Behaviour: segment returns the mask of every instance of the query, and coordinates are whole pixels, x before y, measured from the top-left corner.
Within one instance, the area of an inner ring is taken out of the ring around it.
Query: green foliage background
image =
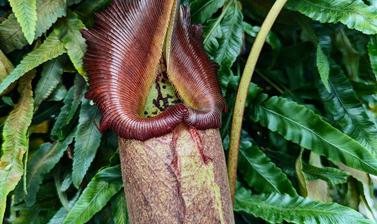
[[[239,163],[238,187],[235,208],[236,221],[241,224],[256,223],[375,223],[377,219],[375,188],[377,169],[377,0],[289,0],[270,33],[258,64],[249,92],[243,126]],[[97,127],[101,115],[95,105],[84,97],[87,87],[85,70],[82,61],[86,46],[79,30],[93,25],[94,13],[106,7],[112,0],[0,0],[0,129],[1,133],[0,170],[0,220],[4,219],[4,223],[127,223],[127,213],[122,188],[116,137],[112,132],[100,133]],[[224,114],[221,132],[225,150],[229,149],[229,137],[232,112],[240,78],[250,48],[273,1],[266,0],[185,0],[191,9],[193,23],[202,24],[204,28],[203,44],[209,55],[219,66],[219,80],[228,105],[228,113]]]

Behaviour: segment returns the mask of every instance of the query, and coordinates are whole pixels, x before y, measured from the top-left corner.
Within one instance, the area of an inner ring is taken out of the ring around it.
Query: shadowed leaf
[[[27,173],[26,180],[26,185],[27,193],[25,196],[25,200],[28,206],[34,205],[36,198],[37,194],[44,177],[59,161],[63,155],[66,150],[68,146],[73,140],[73,134],[69,135],[64,141],[53,143],[55,144],[47,143],[41,145],[39,149],[32,155],[30,160],[28,163]]]
[[[41,77],[37,84],[35,91],[35,95],[34,99],[35,105],[35,111],[36,111],[40,104],[45,100],[46,100],[61,81],[61,75],[63,74],[63,70],[62,63],[63,59],[60,57],[59,58],[51,60],[44,64],[41,75]]]
[[[327,90],[330,92],[329,82],[328,79],[329,79],[330,67],[328,59],[326,55],[323,51],[320,45],[321,44],[318,44],[317,49],[317,53],[316,62],[318,70],[319,73],[322,81]]]
[[[64,105],[61,109],[59,114],[51,131],[51,136],[59,140],[60,140],[64,139],[68,132],[70,131],[68,127],[75,115],[77,110],[80,105],[84,90],[84,82],[80,77],[76,77],[75,80],[74,84],[69,90],[64,99]]]
[[[224,5],[225,1],[226,0],[192,0],[194,1],[190,1],[191,14],[193,19],[193,23],[203,23],[209,19],[212,15]]]
[[[75,137],[75,142],[73,162],[72,175],[73,184],[78,188],[82,181],[87,171],[95,156],[101,141],[101,134],[97,126],[99,123],[100,118],[100,114],[96,106],[90,105],[89,100],[83,98],[81,106],[80,114],[79,123]]]
[[[282,170],[275,165],[259,148],[250,141],[244,138],[241,143],[239,163],[239,171],[243,176],[243,178],[250,187],[255,188],[259,192],[266,193],[275,192],[282,193],[286,193],[295,196],[297,195],[296,191],[287,177],[282,171]]]

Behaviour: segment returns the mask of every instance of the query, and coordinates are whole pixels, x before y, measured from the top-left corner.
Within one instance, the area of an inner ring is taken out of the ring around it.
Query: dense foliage
[[[235,206],[237,223],[346,223],[374,223],[377,219],[376,199],[374,192],[377,170],[377,0],[289,0],[274,26],[261,55],[249,92],[241,140],[238,182]],[[112,0],[0,0],[0,97],[1,158],[0,163],[0,221],[4,217],[5,223],[127,223],[127,215],[122,188],[116,137],[112,132],[100,133],[97,128],[100,116],[96,106],[85,98],[87,76],[82,61],[86,46],[79,30],[93,25],[94,13],[104,8]],[[231,119],[239,81],[250,48],[273,1],[259,0],[186,0],[185,4],[190,4],[193,22],[204,26],[203,44],[209,55],[218,65],[222,91],[227,100],[228,112],[224,114],[221,132],[225,150],[228,150]]]

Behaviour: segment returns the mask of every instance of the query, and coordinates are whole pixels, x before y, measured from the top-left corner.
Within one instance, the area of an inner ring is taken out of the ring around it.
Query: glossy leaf
[[[4,92],[10,85],[24,75],[29,71],[35,68],[41,64],[47,61],[57,57],[65,52],[64,46],[55,33],[52,33],[39,47],[28,53],[9,75],[0,83],[0,94]]]
[[[100,145],[101,139],[101,134],[97,126],[100,120],[100,114],[96,106],[90,105],[89,100],[83,98],[80,113],[79,123],[75,137],[75,142],[72,173],[72,178],[74,185],[78,188],[82,181],[86,173],[96,154],[97,150]]]
[[[331,1],[323,0],[290,0],[288,3],[288,8],[299,12],[315,20],[319,21],[323,23],[334,23],[341,22],[349,28],[358,30],[366,34],[377,34],[377,15],[374,7],[370,7],[361,0],[335,0]]]
[[[350,82],[341,69],[337,66],[333,66],[331,74],[330,82],[331,94],[322,88],[320,90],[321,97],[327,112],[340,128],[346,133],[368,149],[373,153],[377,154],[377,128],[373,122],[372,122],[357,96]]]
[[[242,25],[243,17],[238,4],[234,1],[230,1],[223,9],[221,14],[219,17],[209,20],[205,27],[204,32],[204,38],[203,42],[205,48],[211,57],[220,67],[220,73],[225,75],[229,75],[228,71],[231,67],[240,53],[243,42],[242,38],[243,34],[243,29]]]
[[[64,100],[64,105],[61,109],[59,114],[51,131],[51,136],[59,140],[60,140],[64,139],[67,134],[68,130],[67,129],[73,118],[81,102],[81,99],[83,95],[84,89],[84,82],[81,78],[77,77],[76,78],[74,84],[69,90]]]
[[[102,209],[113,196],[121,190],[123,185],[120,180],[110,180],[105,178],[109,175],[112,176],[120,173],[120,166],[115,166],[104,169],[98,173],[93,178],[83,192],[64,220],[63,224],[73,223],[78,224],[85,223],[91,219],[96,213]]]
[[[296,191],[287,177],[282,171],[282,170],[275,165],[257,146],[253,144],[250,140],[244,139],[241,143],[240,153],[239,158],[239,171],[242,175],[244,180],[250,187],[255,188],[258,192],[267,193],[275,192],[282,193],[286,193],[295,196],[297,195]]]
[[[323,203],[310,200],[299,196],[293,197],[287,195],[274,193],[266,195],[252,195],[246,190],[241,188],[237,191],[235,206],[235,211],[250,214],[263,219],[271,223],[281,223],[284,221],[291,223],[295,223],[299,224],[303,223],[318,224],[371,224],[372,222],[366,219],[359,213],[352,209],[335,203]]]
[[[369,150],[353,139],[332,126],[312,111],[306,107],[284,98],[280,97],[273,97],[266,99],[266,95],[261,95],[261,102],[254,104],[251,111],[250,118],[271,130],[280,134],[287,140],[291,141],[307,149],[312,150],[316,153],[325,156],[329,159],[336,162],[342,162],[351,167],[365,171],[373,174],[377,174],[377,159]]]
[[[9,0],[10,4],[19,24],[20,24],[21,27],[23,32],[26,39],[29,43],[30,44],[33,42],[35,34],[37,18],[36,5],[36,0]]]
[[[32,73],[23,78],[20,83],[18,90],[21,96],[20,100],[6,119],[3,130],[3,141],[1,147],[0,170],[0,221],[2,221],[4,215],[7,197],[10,192],[14,189],[23,174],[23,168],[24,164],[23,161],[24,155],[28,149],[28,129],[31,123],[33,112],[33,103],[31,82],[34,75]]]

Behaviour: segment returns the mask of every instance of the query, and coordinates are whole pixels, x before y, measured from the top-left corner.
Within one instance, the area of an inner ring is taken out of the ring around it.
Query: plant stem
[[[231,133],[228,166],[228,173],[229,177],[232,200],[234,201],[236,186],[237,172],[238,154],[240,141],[240,137],[245,104],[249,86],[255,69],[256,64],[268,34],[277,17],[287,1],[288,0],[276,0],[264,21],[258,34],[253,45],[243,72],[238,91],[233,116]]]

